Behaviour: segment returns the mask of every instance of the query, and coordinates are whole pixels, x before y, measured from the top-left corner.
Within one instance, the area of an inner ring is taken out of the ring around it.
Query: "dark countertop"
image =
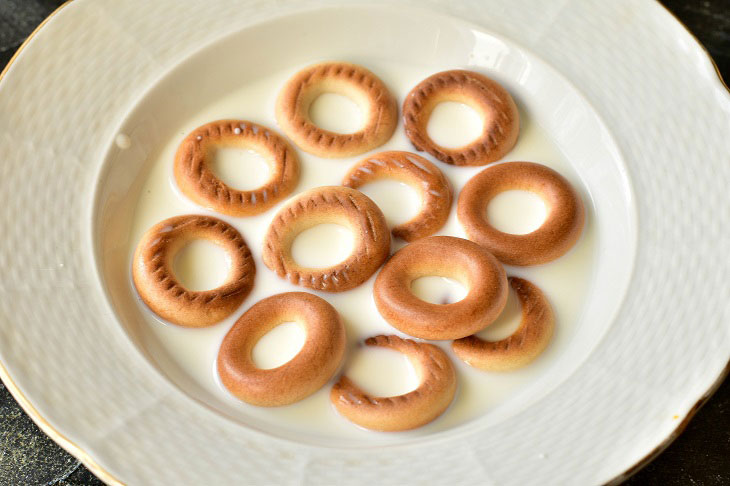
[[[626,486],[652,485],[673,486],[696,485],[711,486],[730,485],[730,379],[728,379],[697,414],[682,435],[656,459],[626,482]],[[14,401],[5,387],[0,382],[0,485],[99,485],[103,484],[75,459],[66,453],[40,431]],[[730,83],[730,0],[663,0],[664,4],[688,27],[709,50],[724,78]],[[0,69],[5,65],[23,40],[36,26],[62,2],[57,0],[1,0],[0,5]]]

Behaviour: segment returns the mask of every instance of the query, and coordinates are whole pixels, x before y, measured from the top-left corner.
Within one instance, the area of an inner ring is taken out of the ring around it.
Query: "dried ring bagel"
[[[507,338],[494,342],[486,341],[474,335],[454,341],[452,345],[454,351],[457,356],[468,364],[477,368],[488,371],[508,371],[520,368],[532,362],[547,346],[553,334],[554,328],[554,316],[553,311],[547,299],[541,290],[529,281],[515,277],[510,277],[509,282],[516,293],[522,305],[522,315],[520,324],[517,330]]]
[[[412,242],[394,254],[383,267],[376,278],[373,293],[377,309],[388,322],[401,331],[418,338],[436,340],[458,339],[475,333],[493,322],[504,308],[508,294],[506,275],[502,265],[484,248],[468,240],[447,236],[432,236]],[[448,304],[435,304],[424,301],[415,296],[410,290],[412,281],[425,276],[441,276],[455,278],[469,289],[468,294],[460,301]]]
[[[221,120],[201,126],[194,130],[183,140],[175,156],[174,171],[176,181],[182,192],[196,203],[224,214],[237,217],[255,215],[267,210],[291,193],[299,180],[299,163],[295,152],[283,138],[268,128],[248,121],[236,120]],[[214,150],[218,147],[233,147],[253,150],[262,155],[270,167],[270,178],[263,186],[252,190],[237,190],[227,185],[215,175],[210,166]]]
[[[388,257],[390,250],[390,235],[383,214],[374,202],[357,190],[339,186],[325,186],[312,189],[301,194],[280,210],[270,224],[265,240],[263,255],[264,263],[279,276],[304,287],[332,292],[340,292],[356,287],[368,279]],[[352,253],[342,262],[328,268],[310,268],[299,265],[292,257],[291,246],[297,235],[306,229],[323,223],[334,223],[349,228],[354,235],[355,247]]]
[[[326,62],[307,67],[289,79],[278,96],[276,107],[276,116],[279,126],[302,150],[318,156],[328,158],[354,156],[375,148],[385,143],[391,136],[397,125],[397,105],[395,99],[381,80],[370,71],[358,65],[342,62]],[[327,92],[341,94],[356,102],[363,113],[365,121],[363,128],[354,133],[342,134],[323,129],[314,124],[309,117],[310,106],[320,95]]]
[[[185,215],[169,218],[155,225],[144,234],[135,251],[132,268],[134,284],[140,296],[150,309],[168,321],[185,327],[205,327],[220,321],[236,310],[252,289],[255,275],[255,265],[249,249],[239,232],[228,224],[216,218],[197,215]],[[209,240],[221,246],[230,255],[230,270],[226,283],[214,289],[201,291],[192,291],[185,288],[174,275],[172,268],[174,258],[177,252],[190,241],[199,238]]]
[[[485,76],[475,72],[463,70],[452,70],[438,73],[426,78],[409,92],[403,106],[403,116],[407,135],[417,149],[426,151],[439,160],[456,166],[473,166],[484,165],[504,157],[516,143],[519,130],[519,113],[511,96],[500,84]],[[483,120],[483,132],[477,139],[460,148],[446,148],[435,143],[428,134],[427,129],[428,121],[434,108],[440,103],[445,101],[460,102],[471,107],[480,114]]]
[[[545,166],[529,162],[509,162],[487,168],[470,179],[463,188],[458,198],[457,209],[458,218],[470,239],[485,247],[504,263],[523,266],[547,263],[563,255],[574,245],[581,235],[585,219],[585,211],[583,203],[579,195],[565,178],[555,171]],[[486,208],[490,200],[501,192],[515,189],[533,192],[542,198],[548,210],[547,217],[539,228],[529,234],[511,234],[498,231],[486,219]]]
[[[303,399],[321,388],[337,371],[344,356],[346,339],[344,326],[338,313],[332,305],[315,295],[303,292],[289,292],[272,296],[258,302],[242,315],[226,335],[221,345],[217,360],[218,373],[224,386],[236,397],[253,405],[270,407],[290,404]],[[279,324],[297,320],[306,330],[306,340],[301,350],[291,360],[280,366],[272,369],[261,369],[256,367],[252,358],[252,351],[259,339]]]
[[[366,339],[365,345],[388,348],[406,354],[422,380],[417,389],[405,394],[391,397],[374,397],[364,392],[348,378],[344,375],[333,387],[330,394],[330,399],[340,414],[356,424],[369,429],[384,431],[401,431],[420,427],[436,419],[447,409],[455,394],[456,386],[456,376],[454,368],[448,356],[438,347],[434,345],[401,338],[397,336],[385,336],[382,335]]]
[[[343,185],[356,189],[367,183],[384,178],[396,179],[411,185],[420,192],[422,203],[420,212],[410,220],[396,226],[392,230],[393,236],[399,237],[407,241],[412,241],[433,234],[443,226],[449,215],[452,199],[452,190],[448,181],[439,168],[422,157],[408,152],[396,151],[387,151],[374,154],[358,162],[346,175],[343,181]]]

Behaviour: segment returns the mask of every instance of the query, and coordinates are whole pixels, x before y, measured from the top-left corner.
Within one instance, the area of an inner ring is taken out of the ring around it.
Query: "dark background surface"
[[[671,486],[698,485],[730,485],[730,380],[726,380],[716,393],[698,413],[681,436],[655,460],[626,482],[626,486],[653,485]],[[5,387],[0,382],[0,485],[102,485],[99,481],[75,459],[66,453],[40,431],[14,401]],[[730,83],[730,0],[664,0],[664,5],[678,17],[709,50],[724,78]],[[0,0],[0,70],[6,64],[22,42],[44,18],[63,2],[54,0]]]

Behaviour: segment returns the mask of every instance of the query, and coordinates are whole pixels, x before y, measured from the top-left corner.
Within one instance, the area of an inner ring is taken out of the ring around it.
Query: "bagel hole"
[[[302,325],[297,322],[283,322],[272,329],[259,339],[252,350],[252,359],[255,366],[260,369],[269,369],[276,368],[286,363],[296,356],[302,348],[305,342],[306,337],[306,333]]]
[[[386,218],[387,224],[391,227],[404,223],[412,219],[420,212],[422,204],[421,198],[416,189],[409,184],[400,181],[389,179],[383,179],[368,183],[358,188],[362,192],[372,199],[381,210]]]
[[[225,250],[215,243],[202,239],[194,239],[183,246],[174,257],[173,266],[173,272],[182,286],[191,291],[202,291],[217,288],[225,282],[230,271],[231,264],[229,255]]]
[[[270,178],[270,166],[262,155],[253,150],[237,147],[223,147],[212,149],[209,158],[210,162],[209,166],[214,175],[231,188],[243,191],[254,190],[264,185]]]
[[[414,367],[409,359],[402,353],[389,349],[377,347],[364,346],[356,351],[352,357],[346,368],[346,375],[352,380],[365,392],[376,397],[384,397],[401,395],[414,390],[418,387],[420,380]]]
[[[520,324],[522,316],[522,306],[516,293],[510,285],[507,301],[505,307],[502,312],[494,322],[476,334],[481,339],[492,342],[499,341],[507,338],[513,334],[518,328]]]
[[[337,133],[345,134],[357,132],[362,128],[363,122],[363,114],[361,109],[358,104],[348,97],[344,95],[336,93],[325,92],[316,97],[309,107],[309,116],[311,121],[316,125],[322,129]]]
[[[457,148],[465,146],[477,139],[482,133],[484,129],[484,119],[478,112],[467,104],[451,101],[445,101],[437,104],[430,114],[427,126],[428,135],[434,143],[446,148]]]
[[[490,200],[487,209],[487,219],[492,226],[499,231],[511,234],[528,234],[538,229],[544,222],[547,216],[547,209],[543,199],[533,192],[521,190],[509,190],[500,193]]]
[[[322,223],[307,229],[298,234],[291,245],[291,254],[295,262],[302,267],[311,268],[325,268],[333,266],[345,260],[354,251],[354,236],[350,229],[342,225],[331,223]]]
[[[449,277],[435,276],[426,276],[415,279],[411,283],[411,291],[415,296],[424,301],[429,303],[442,305],[454,303],[463,299],[468,293],[467,289],[458,281]]]

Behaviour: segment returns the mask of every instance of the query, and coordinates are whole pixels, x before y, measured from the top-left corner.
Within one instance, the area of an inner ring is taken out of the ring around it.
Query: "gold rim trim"
[[[702,50],[711,63],[721,84],[728,92],[730,95],[730,87],[726,83],[716,63],[708,50],[704,45],[684,23],[670,10],[658,0],[655,2],[678,23],[692,38],[695,42]]]
[[[118,480],[107,471],[95,462],[91,456],[65,436],[59,432],[45,420],[20,390],[9,375],[4,365],[0,361],[0,378],[13,397],[27,414],[41,430],[55,442],[82,463],[101,480],[110,485],[117,486],[125,486]]]
[[[722,384],[727,376],[730,376],[730,361],[727,365],[718,378],[688,412],[684,419],[682,419],[668,437],[636,463],[628,469],[605,484],[605,486],[618,486],[649,464],[655,459],[681,435],[697,413],[713,395]]]
[[[4,68],[0,73],[0,81],[4,77],[7,72],[20,53],[32,39],[49,20],[65,7],[74,0],[67,0],[62,4],[42,21],[21,44],[10,59]]]
[[[730,374],[730,360],[720,373],[716,380],[695,403],[690,409],[686,415],[677,425],[671,433],[652,450],[633,465],[606,483],[605,486],[617,486],[625,481],[638,472],[654,460],[672,444],[684,431],[700,409],[705,405]],[[726,83],[716,63],[707,48],[677,16],[658,0],[655,0],[657,4],[686,31],[705,54],[711,63],[714,69],[718,79],[729,95],[730,89]]]
[[[98,478],[107,484],[114,486],[124,486],[124,484],[98,464],[91,456],[47,422],[25,396],[12,379],[0,360],[0,379],[13,397],[25,412],[44,433],[65,450],[77,459]],[[693,417],[715,392],[730,373],[730,361],[727,366],[703,396],[698,400],[685,417],[665,440],[660,443],[656,448],[631,467],[608,482],[607,485],[615,485],[624,481],[648,464],[665,450],[685,429]],[[21,52],[46,23],[74,0],[67,0],[40,23],[17,49],[0,74],[1,81]],[[657,4],[669,14],[694,40],[710,61],[722,86],[730,93],[730,88],[725,82],[717,65],[707,49],[682,21],[660,2],[656,0]]]

